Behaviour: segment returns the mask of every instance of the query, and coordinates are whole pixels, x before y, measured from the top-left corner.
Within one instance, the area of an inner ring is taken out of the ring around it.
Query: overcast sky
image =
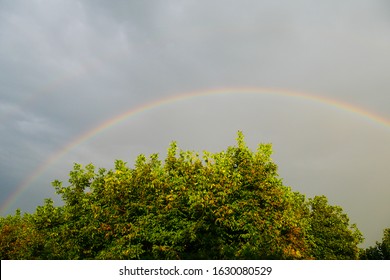
[[[74,162],[85,164],[92,162],[97,166],[111,168],[116,159],[123,159],[132,165],[137,155],[159,152],[162,159],[170,142],[175,139],[182,149],[220,151],[234,144],[237,130],[243,130],[249,147],[255,149],[258,143],[273,143],[273,158],[279,167],[279,174],[285,184],[309,197],[325,194],[332,204],[340,205],[364,234],[368,246],[381,239],[383,229],[390,226],[390,81],[390,5],[387,0],[315,1],[216,1],[212,0],[141,1],[1,0],[0,5],[0,199],[3,214],[14,213],[16,207],[31,213],[47,197],[56,197],[50,184],[55,178],[66,182]],[[43,168],[50,158],[87,131],[120,114],[154,101],[189,92],[201,92],[221,88],[245,88],[270,88],[331,98],[361,108],[387,121],[381,123],[370,118],[317,101],[283,95],[276,91],[269,94],[245,94],[239,90],[234,94],[203,96],[166,103],[134,115],[72,148]],[[10,197],[29,178],[39,173],[11,205],[4,205]]]

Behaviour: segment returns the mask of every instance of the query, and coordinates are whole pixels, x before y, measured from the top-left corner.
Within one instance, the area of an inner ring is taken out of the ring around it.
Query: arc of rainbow
[[[48,169],[54,163],[71,150],[82,143],[92,138],[103,131],[138,113],[152,109],[157,107],[187,99],[198,97],[204,97],[214,95],[239,94],[266,94],[305,99],[310,100],[328,105],[363,116],[386,127],[390,127],[390,120],[368,111],[363,108],[338,100],[318,95],[313,95],[302,92],[283,89],[267,88],[221,88],[208,90],[191,92],[170,96],[147,103],[124,112],[98,125],[75,138],[58,151],[49,157],[28,176],[17,188],[15,192],[11,194],[0,209],[0,213],[4,213],[7,209],[15,203],[17,199],[29,185]]]

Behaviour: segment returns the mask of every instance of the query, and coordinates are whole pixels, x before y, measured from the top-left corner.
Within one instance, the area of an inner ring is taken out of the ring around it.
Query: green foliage
[[[40,257],[40,247],[43,242],[43,236],[35,226],[31,218],[31,215],[21,215],[20,210],[17,210],[14,216],[10,215],[6,217],[0,217],[0,259],[13,259],[17,260],[22,259],[35,259]]]
[[[383,232],[383,235],[382,242],[376,242],[376,245],[361,251],[361,255],[360,258],[364,260],[390,260],[390,228],[386,228]]]
[[[64,206],[55,207],[52,200],[46,200],[44,205],[36,208],[36,213],[22,217],[18,214],[0,219],[1,259],[315,259],[356,259],[361,235],[355,225],[351,225],[340,207],[329,206],[325,197],[318,197],[308,200],[301,194],[284,185],[278,176],[276,164],[271,160],[272,148],[270,144],[261,144],[254,153],[246,146],[243,134],[239,131],[236,145],[218,153],[203,152],[202,156],[190,151],[180,150],[175,141],[169,146],[165,160],[161,161],[156,153],[147,158],[143,154],[137,157],[134,168],[129,168],[125,162],[117,159],[113,170],[97,169],[91,164],[84,167],[76,163],[70,173],[69,186],[63,186],[63,182],[54,181],[53,186],[64,201]]]
[[[363,241],[362,235],[355,224],[350,225],[348,216],[342,212],[341,207],[328,205],[327,197],[323,196],[317,196],[312,199],[309,199],[309,205],[311,209],[310,218],[310,225],[311,223],[310,234],[313,239],[312,253],[314,258],[319,259],[331,259],[335,260],[352,259],[357,259],[359,255],[359,250],[357,245]]]

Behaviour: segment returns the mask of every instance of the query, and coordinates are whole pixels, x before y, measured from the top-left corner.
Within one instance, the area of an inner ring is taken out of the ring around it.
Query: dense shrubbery
[[[192,152],[179,150],[175,142],[171,143],[165,161],[160,161],[156,153],[147,158],[143,154],[137,158],[134,168],[129,168],[124,161],[116,161],[114,170],[96,169],[92,164],[83,167],[76,163],[70,174],[69,187],[56,180],[53,185],[64,201],[64,206],[55,207],[49,198],[31,214],[9,216],[0,220],[0,259],[357,259],[360,255],[358,245],[363,239],[355,225],[351,225],[347,216],[340,207],[328,205],[327,199],[323,196],[307,199],[301,194],[283,185],[277,174],[277,167],[271,160],[271,145],[259,145],[254,153],[246,146],[243,136],[239,131],[236,146],[215,154],[204,152],[202,157]]]

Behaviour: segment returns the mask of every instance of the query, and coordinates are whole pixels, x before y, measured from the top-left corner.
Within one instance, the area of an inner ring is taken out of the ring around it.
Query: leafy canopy
[[[383,230],[383,234],[382,241],[380,242],[376,242],[375,246],[372,246],[364,250],[362,250],[361,259],[370,260],[390,260],[390,228],[387,228]]]
[[[238,132],[236,145],[218,153],[203,152],[202,156],[191,151],[180,150],[175,141],[169,146],[165,160],[161,161],[156,153],[149,156],[139,155],[132,169],[123,161],[117,160],[113,170],[97,169],[91,164],[84,166],[76,163],[70,174],[69,185],[65,186],[59,181],[54,181],[53,185],[64,202],[63,206],[55,207],[49,198],[33,214],[10,216],[0,219],[0,233],[1,241],[0,258],[6,259],[226,259],[357,259],[359,251],[357,246],[363,239],[355,225],[350,225],[347,215],[343,213],[340,207],[328,205],[325,197],[317,197],[308,200],[301,194],[284,185],[278,176],[276,164],[271,160],[272,148],[271,144],[260,144],[254,153],[247,147],[242,133]]]

